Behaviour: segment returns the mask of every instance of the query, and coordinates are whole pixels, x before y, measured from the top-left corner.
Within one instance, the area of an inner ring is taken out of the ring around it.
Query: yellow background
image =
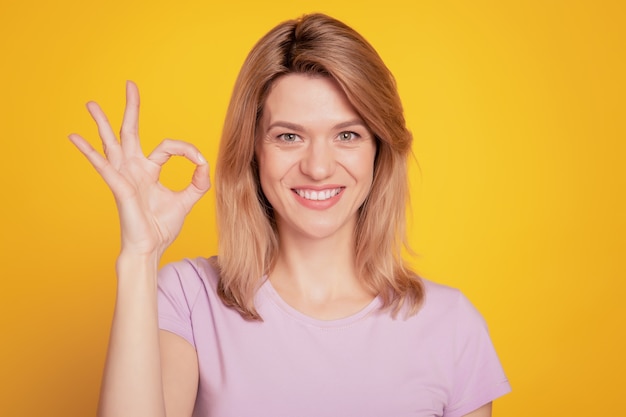
[[[192,140],[213,164],[224,114],[237,70],[256,39],[281,20],[320,10],[346,21],[372,42],[396,76],[410,127],[414,131],[416,163],[411,170],[412,199],[410,241],[419,255],[412,263],[428,278],[462,288],[486,318],[514,392],[495,402],[495,416],[624,416],[625,328],[626,171],[625,84],[626,11],[622,1],[383,1],[299,0],[220,2],[37,0],[26,2],[2,0],[0,7],[0,189],[2,193],[0,241],[0,416],[93,416],[116,287],[113,266],[118,247],[116,211],[106,186],[65,137],[75,130],[97,143],[97,133],[83,105],[89,99],[98,101],[118,127],[123,109],[125,79],[136,80],[142,93],[142,141],[148,151],[164,137]],[[193,210],[177,243],[167,252],[165,261],[215,253],[214,197],[211,193]],[[164,182],[177,188],[186,182],[192,167],[175,160],[165,174]]]

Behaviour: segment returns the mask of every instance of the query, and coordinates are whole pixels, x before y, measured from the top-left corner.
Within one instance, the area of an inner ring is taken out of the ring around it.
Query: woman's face
[[[288,233],[297,238],[323,238],[343,233],[352,237],[359,209],[365,200],[372,186],[376,145],[372,134],[354,109],[337,83],[332,78],[299,74],[289,74],[279,78],[274,82],[265,102],[256,149],[261,187],[266,197],[274,209],[279,232],[283,236]]]

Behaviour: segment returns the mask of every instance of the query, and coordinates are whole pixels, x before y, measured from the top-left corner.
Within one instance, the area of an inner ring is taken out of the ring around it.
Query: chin
[[[326,239],[334,237],[339,237],[346,234],[347,231],[351,236],[353,229],[344,224],[343,225],[323,223],[324,224],[311,224],[304,226],[299,227],[298,231],[301,236],[312,239]]]

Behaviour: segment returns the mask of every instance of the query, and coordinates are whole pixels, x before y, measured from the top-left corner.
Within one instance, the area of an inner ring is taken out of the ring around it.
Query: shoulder
[[[425,302],[434,302],[439,303],[443,302],[447,303],[451,303],[455,302],[457,298],[461,296],[460,290],[449,286],[431,281],[427,279],[421,278],[424,287],[425,293]]]
[[[470,337],[487,332],[487,325],[482,315],[459,289],[422,279],[424,287],[424,298],[420,310],[414,315],[409,317],[408,320],[434,338],[440,338],[453,339]]]
[[[214,266],[214,258],[200,258],[185,259],[167,264],[160,269],[158,276],[158,287],[160,292],[166,294],[173,296],[179,295],[184,297],[190,306],[194,303],[197,296],[202,292],[215,293],[219,280],[217,271]]]
[[[478,311],[464,294],[458,289],[424,279],[422,279],[425,291],[424,302],[422,310],[432,314],[452,314],[465,316],[469,315],[473,317],[483,319]]]
[[[214,268],[215,261],[215,257],[207,258],[200,257],[196,258],[186,258],[179,261],[169,263],[161,268],[159,274],[161,280],[161,276],[169,276],[173,274],[181,277],[185,276],[192,277],[196,277],[202,279],[216,280],[218,275],[215,266]]]
[[[488,327],[482,315],[462,292],[457,289],[429,281],[423,279],[425,290],[425,297],[422,309],[416,316],[422,315],[422,321],[426,322],[435,347],[433,355],[443,363],[450,382],[449,398],[444,415],[452,417],[463,416],[511,390],[490,337]]]
[[[187,340],[192,346],[196,347],[197,336],[193,329],[205,327],[210,320],[210,310],[213,305],[218,308],[222,305],[217,299],[216,291],[218,279],[218,275],[210,259],[202,258],[186,259],[165,265],[159,272],[158,277],[157,299],[158,305],[159,327],[164,330],[177,334]]]

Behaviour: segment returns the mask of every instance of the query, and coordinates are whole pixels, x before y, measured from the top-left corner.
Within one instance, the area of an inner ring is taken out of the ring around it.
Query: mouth
[[[297,194],[301,197],[307,200],[316,201],[324,201],[329,199],[339,194],[343,191],[344,187],[338,187],[336,188],[321,190],[296,189],[292,189],[293,192]]]

